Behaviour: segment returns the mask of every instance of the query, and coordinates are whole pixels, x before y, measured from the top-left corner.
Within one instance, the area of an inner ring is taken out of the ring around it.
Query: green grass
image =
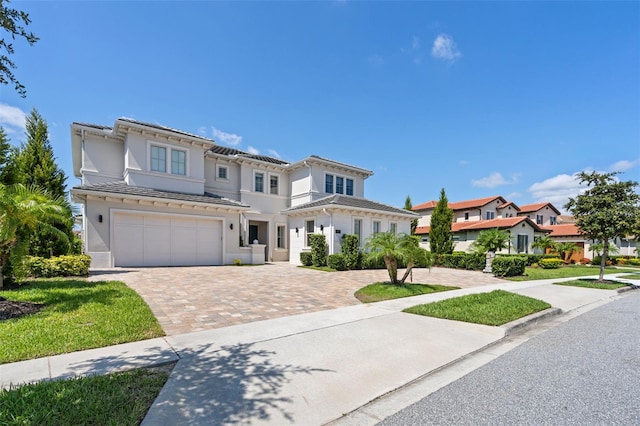
[[[577,265],[568,265],[557,269],[549,269],[526,267],[524,276],[506,277],[507,280],[516,281],[522,281],[548,279],[563,278],[599,275],[599,267],[595,266]],[[605,270],[605,274],[615,274],[629,272],[637,272],[632,269],[624,269],[620,268],[606,267]]]
[[[433,317],[488,325],[499,326],[531,314],[547,309],[551,307],[548,303],[528,297],[500,290],[496,290],[488,293],[473,294],[412,307],[404,310],[406,312]]]
[[[623,278],[627,279],[636,280],[640,280],[640,273],[634,273],[636,274],[632,274],[623,276]]]
[[[445,286],[441,285],[417,284],[394,285],[390,283],[374,283],[357,290],[354,295],[357,299],[363,303],[368,303],[413,296],[458,289],[460,287]]]
[[[588,288],[598,289],[613,290],[628,286],[628,284],[613,280],[606,280],[603,282],[599,282],[595,279],[580,279],[576,280],[553,283],[556,285],[570,286]]]
[[[135,370],[103,376],[95,376],[54,381],[45,381],[6,390],[0,390],[0,425],[139,425],[168,378],[170,370],[161,367]]]
[[[0,295],[10,300],[40,303],[46,306],[36,314],[0,321],[0,363],[6,363],[141,340],[162,336],[164,332],[146,303],[135,291],[118,281],[100,282],[89,282],[82,280],[48,279],[28,282],[14,290],[0,291]]]

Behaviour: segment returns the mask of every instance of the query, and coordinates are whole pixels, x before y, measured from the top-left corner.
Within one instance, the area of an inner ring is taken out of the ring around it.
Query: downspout
[[[330,254],[334,254],[334,239],[335,232],[333,229],[333,225],[332,220],[333,216],[332,213],[327,213],[326,208],[322,208],[322,212],[329,216],[330,220],[329,227],[330,232],[329,245],[329,252]]]

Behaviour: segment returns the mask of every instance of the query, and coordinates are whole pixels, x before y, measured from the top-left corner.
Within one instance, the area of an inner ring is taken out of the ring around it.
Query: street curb
[[[535,324],[541,321],[548,319],[549,317],[559,315],[563,313],[562,309],[552,307],[508,323],[502,326],[501,326],[505,331],[505,337],[513,333]]]
[[[632,284],[629,284],[628,286],[620,288],[616,290],[619,293],[624,293],[629,291],[636,290],[640,289],[640,286]]]

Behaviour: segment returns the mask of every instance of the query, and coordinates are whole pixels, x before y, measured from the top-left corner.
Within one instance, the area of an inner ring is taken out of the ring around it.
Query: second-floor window
[[[264,192],[264,173],[256,172],[254,175],[254,191],[257,192]]]
[[[336,177],[336,191],[334,191],[338,194],[343,194],[344,192],[344,179],[345,178],[337,176],[339,177]]]
[[[150,150],[150,170],[156,172],[165,173],[169,172],[172,174],[186,176],[187,172],[187,152],[184,150],[172,148],[164,146],[155,145],[151,145]]]
[[[325,193],[332,194],[334,193],[339,194],[344,194],[352,196],[354,195],[354,180],[350,178],[346,178],[342,176],[338,176],[331,174],[325,174]]]
[[[186,152],[184,151],[172,149],[171,152],[171,173],[178,175],[186,175]]]
[[[464,220],[467,221],[469,220],[469,212],[465,212],[464,215]]]
[[[354,196],[353,179],[348,178],[346,180],[346,195]]]
[[[325,177],[325,192],[328,193],[332,193],[334,192],[333,188],[334,184],[334,176],[330,174],[326,174]]]
[[[225,166],[218,166],[218,171],[217,175],[218,179],[227,180],[228,178],[228,168]]]
[[[557,218],[554,216],[550,216],[550,225],[556,225],[557,223]]]
[[[151,146],[151,171],[166,173],[166,148],[157,146]]]
[[[277,175],[270,175],[269,179],[270,181],[270,194],[277,195],[278,195],[279,191],[279,180]]]
[[[536,224],[542,225],[543,223],[543,215],[536,215]]]
[[[489,211],[487,211],[486,214],[486,218],[487,220],[491,220],[495,218],[495,212]]]

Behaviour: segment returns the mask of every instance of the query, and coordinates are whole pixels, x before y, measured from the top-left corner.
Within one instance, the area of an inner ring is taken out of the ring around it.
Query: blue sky
[[[451,202],[500,194],[519,204],[550,200],[559,208],[579,190],[573,174],[583,170],[622,171],[621,180],[640,180],[640,2],[147,2],[50,2],[14,1],[10,5],[28,12],[33,22],[28,28],[42,39],[32,47],[21,41],[14,42],[17,78],[28,88],[27,99],[20,98],[9,85],[0,87],[0,122],[16,145],[24,140],[24,115],[35,106],[48,122],[51,141],[71,187],[79,183],[71,168],[69,124],[76,121],[110,125],[121,115],[212,137],[220,144],[295,161],[314,154],[373,170],[365,186],[365,197],[401,207],[409,194],[414,205],[437,198],[444,187]]]

